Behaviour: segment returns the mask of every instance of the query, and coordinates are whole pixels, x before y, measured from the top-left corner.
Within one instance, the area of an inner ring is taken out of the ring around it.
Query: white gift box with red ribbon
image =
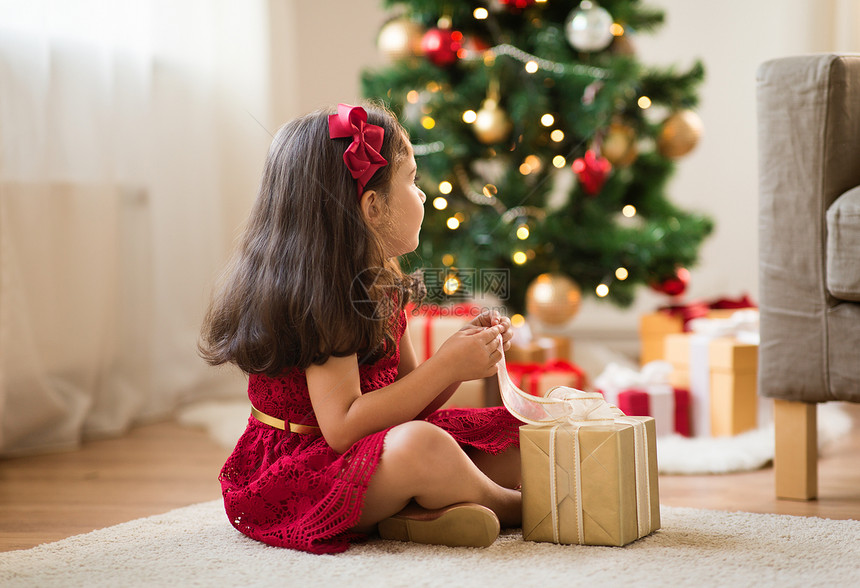
[[[601,392],[608,402],[617,406],[628,415],[651,416],[655,419],[656,435],[663,436],[675,433],[687,436],[690,432],[690,420],[689,416],[690,404],[688,391],[674,388],[670,383],[669,376],[673,368],[670,363],[658,360],[647,363],[639,371],[617,363],[610,363],[594,381],[595,388]]]

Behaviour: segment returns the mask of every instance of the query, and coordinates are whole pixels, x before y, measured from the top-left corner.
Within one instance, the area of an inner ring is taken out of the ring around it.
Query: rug
[[[664,474],[716,474],[755,470],[763,467],[772,461],[774,453],[774,429],[772,424],[732,437],[704,438],[687,438],[676,435],[659,437],[657,447],[659,473]],[[182,425],[204,428],[218,444],[227,449],[232,449],[246,427],[250,407],[246,400],[238,401],[207,401],[187,406],[179,413],[178,420]],[[852,426],[852,418],[835,402],[818,405],[818,416],[817,420],[819,448],[822,455],[826,455],[828,445],[847,434]]]
[[[521,587],[536,586],[760,586],[799,587],[860,585],[860,521],[831,521],[826,519],[662,507],[663,529],[624,548],[558,545],[523,541],[519,532],[506,532],[490,548],[452,548],[377,540],[354,546],[342,554],[320,556],[265,546],[241,535],[230,526],[217,500],[126,523],[27,550],[0,553],[0,585],[7,587],[223,586],[366,586],[381,587],[468,586]]]

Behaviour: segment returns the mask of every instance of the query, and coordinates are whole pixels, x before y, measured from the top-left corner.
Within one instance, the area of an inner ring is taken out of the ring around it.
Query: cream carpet
[[[0,587],[146,586],[294,586],[304,588],[323,586],[421,587],[426,586],[456,587],[603,586],[802,586],[860,586],[860,521],[832,521],[824,519],[662,507],[663,529],[626,547],[566,546],[522,541],[519,533],[506,533],[488,549],[432,547],[377,540],[355,546],[339,556],[319,556],[265,546],[239,534],[228,524],[220,502],[214,500],[30,549],[0,554]]]

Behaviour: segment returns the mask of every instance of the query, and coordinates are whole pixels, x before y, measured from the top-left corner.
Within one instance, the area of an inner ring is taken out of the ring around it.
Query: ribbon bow
[[[617,407],[607,402],[602,394],[585,392],[574,388],[560,386],[552,389],[546,397],[565,403],[568,411],[564,418],[570,422],[606,420],[614,421],[615,418],[625,416]]]
[[[359,199],[364,192],[364,188],[378,169],[385,166],[388,162],[379,152],[382,146],[384,134],[384,129],[380,126],[368,123],[366,111],[361,107],[340,103],[338,107],[338,113],[329,116],[329,123],[330,139],[352,137],[353,141],[344,153],[343,159],[353,178],[357,181]]]
[[[519,389],[512,381],[508,373],[504,355],[499,362],[497,371],[501,397],[507,410],[519,420],[531,424],[558,424],[566,422],[588,422],[612,420],[625,415],[617,407],[606,402],[602,394],[585,392],[574,388],[559,386],[552,389],[543,397],[535,397]]]

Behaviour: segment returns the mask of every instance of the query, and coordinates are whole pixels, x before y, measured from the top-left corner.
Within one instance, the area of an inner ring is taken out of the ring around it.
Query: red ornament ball
[[[589,149],[582,158],[577,158],[572,164],[572,169],[577,175],[584,191],[590,195],[595,195],[599,193],[607,178],[612,166],[610,162],[605,158],[596,154],[594,151]]]
[[[657,291],[672,296],[679,296],[685,292],[690,280],[690,273],[687,269],[682,267],[676,270],[675,276],[666,279],[661,282],[651,284],[652,288]]]
[[[433,28],[427,31],[422,38],[421,46],[424,54],[431,62],[438,66],[443,67],[454,63],[458,58],[458,52],[462,46],[463,36],[461,32],[448,29]]]
[[[505,6],[511,10],[518,11],[533,6],[536,2],[536,0],[499,0],[500,4]]]
[[[457,53],[458,58],[462,59],[470,57],[479,57],[491,46],[483,39],[474,35],[467,35],[462,38],[461,47]]]

